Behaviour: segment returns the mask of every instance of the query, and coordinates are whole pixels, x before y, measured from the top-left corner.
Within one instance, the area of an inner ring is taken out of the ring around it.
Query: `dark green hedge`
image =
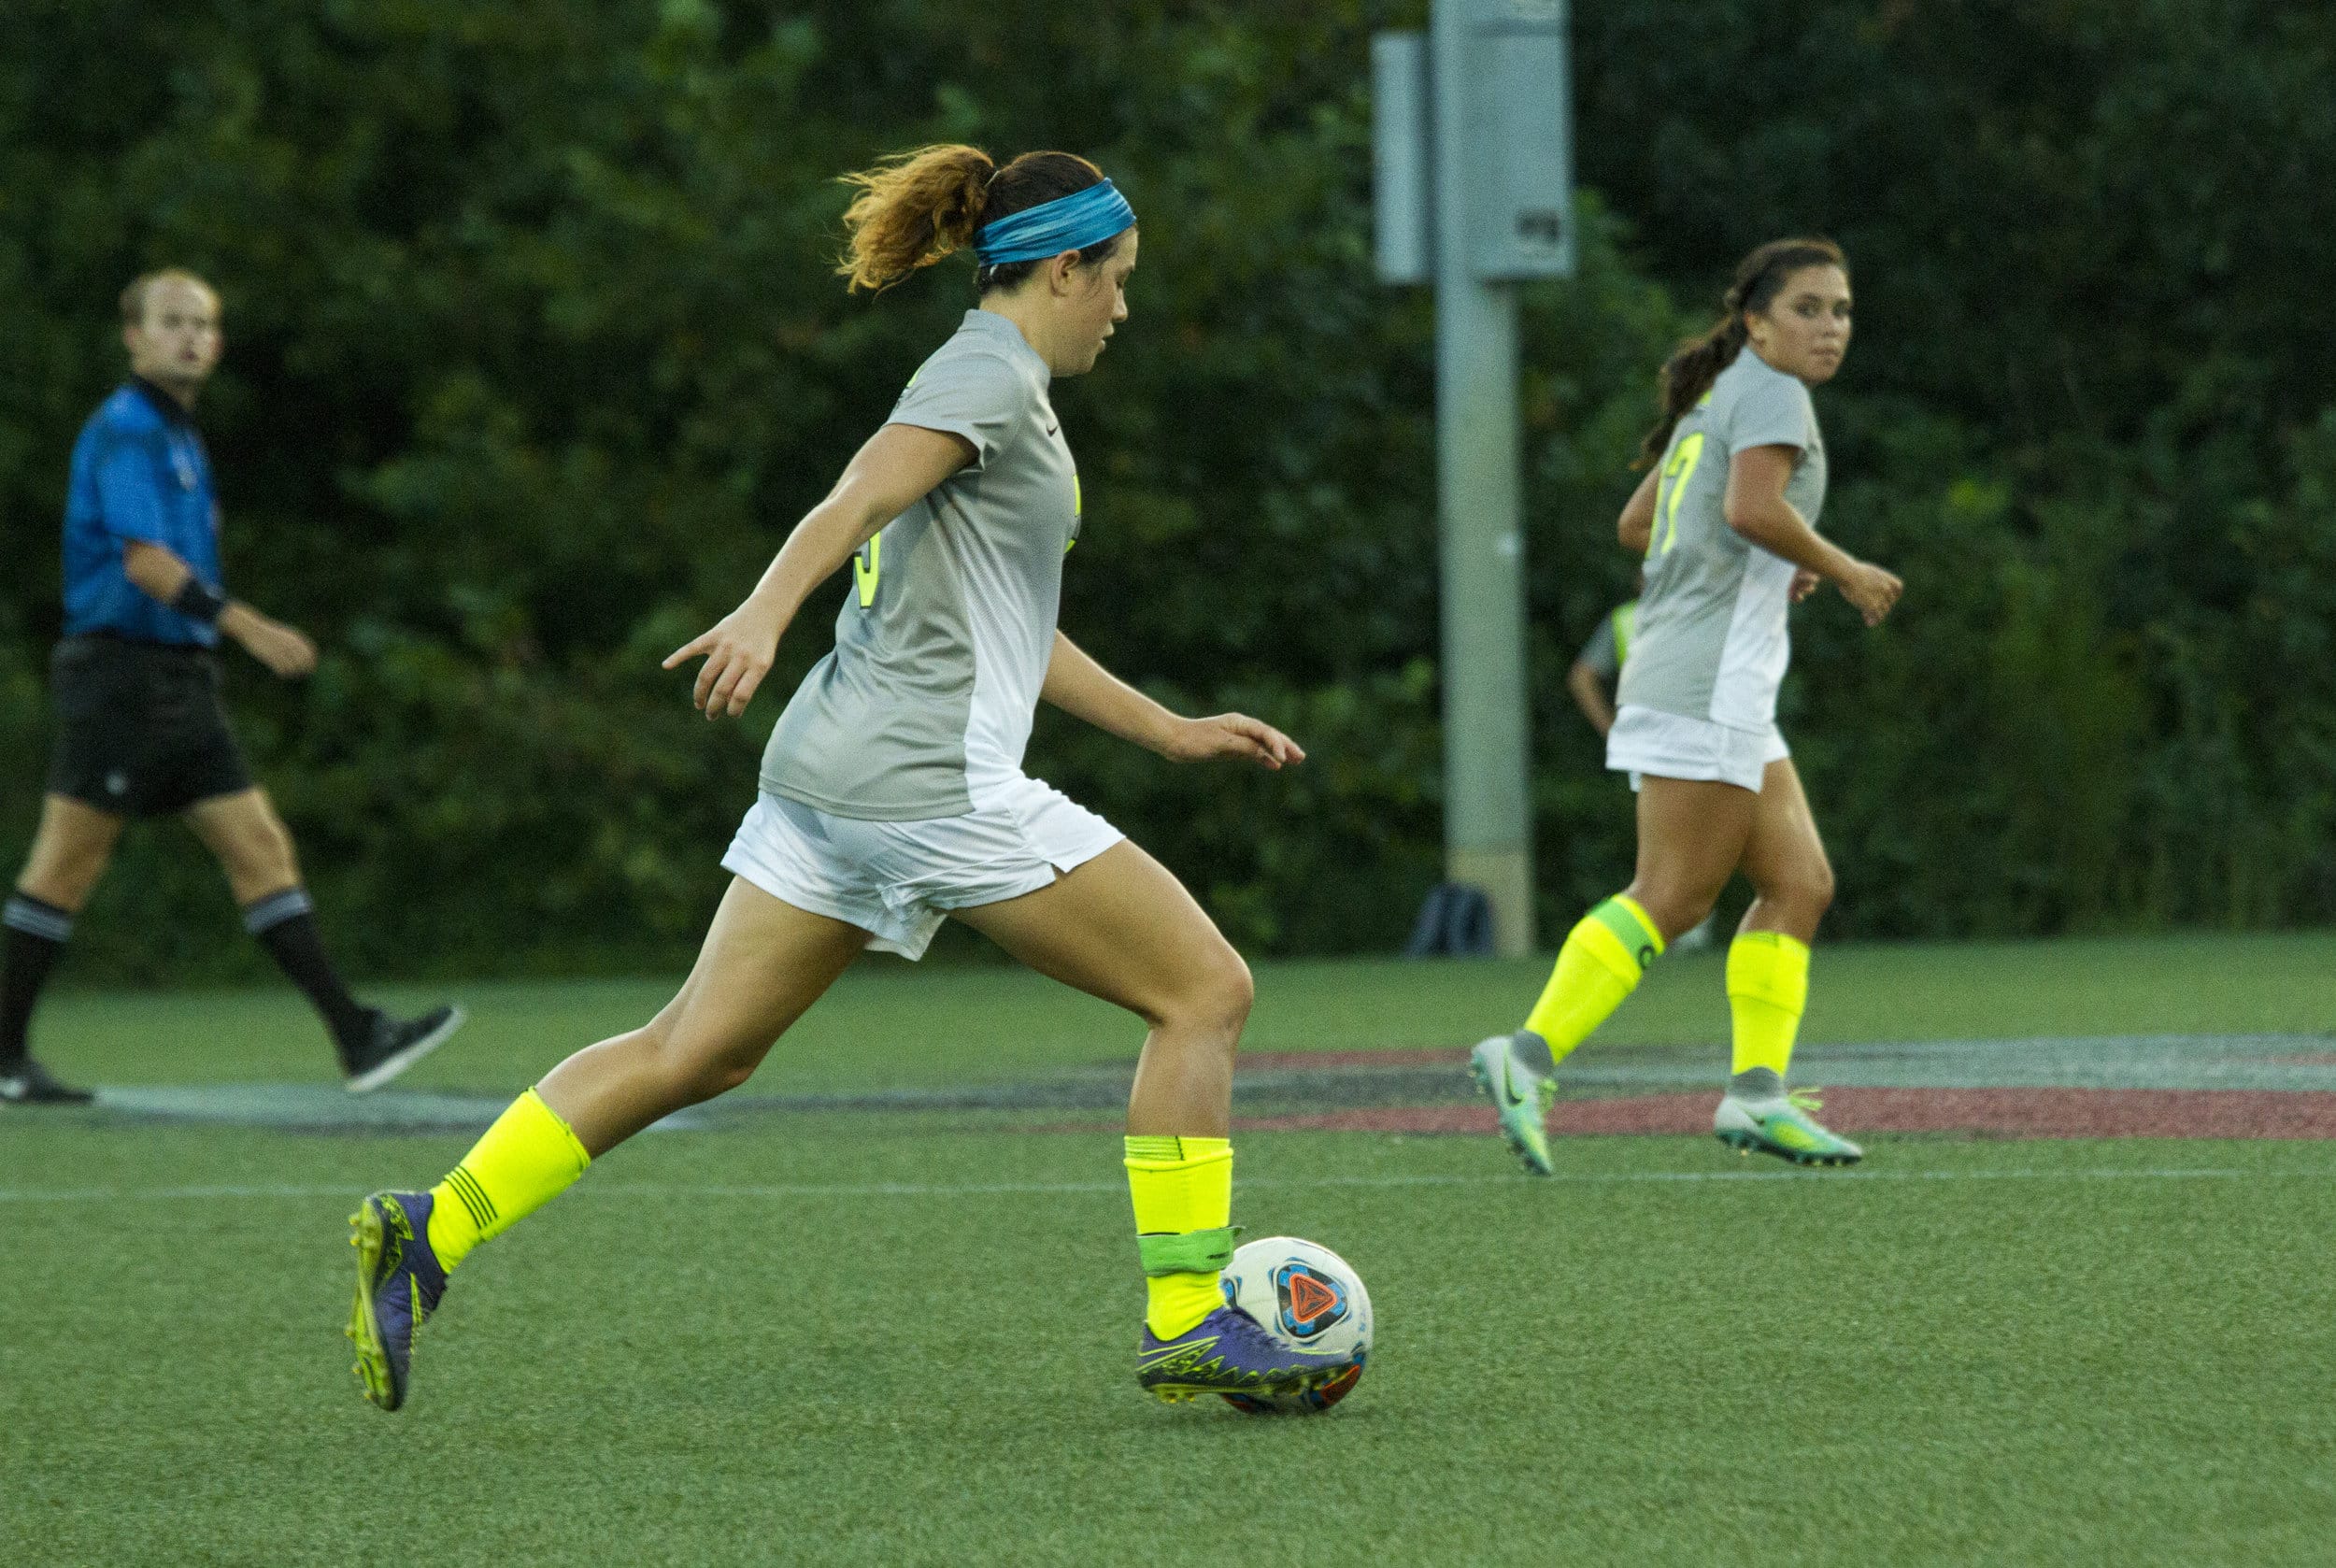
[[[923,138],[1087,150],[1132,192],[1147,228],[1131,322],[1101,373],[1061,389],[1089,501],[1063,623],[1116,669],[1193,708],[1240,705],[1290,727],[1315,754],[1295,776],[1178,770],[1059,720],[1041,723],[1032,765],[1118,820],[1193,883],[1239,942],[1270,952],[1390,947],[1439,864],[1429,299],[1369,273],[1367,36],[1417,9],[1358,4],[560,4],[232,0],[181,8],[34,0],[0,67],[0,496],[1,856],[21,844],[38,797],[41,663],[56,624],[55,524],[72,432],[120,371],[109,301],[136,269],[172,260],[215,276],[228,305],[229,359],[204,410],[229,500],[233,586],[327,644],[317,679],[281,689],[245,663],[233,689],[252,753],[294,825],[335,940],[368,971],[554,969],[677,962],[694,943],[776,701],[738,727],[705,725],[657,659],[734,601],[970,297],[961,264],[856,302],[828,275],[844,170]],[[1628,869],[1628,805],[1561,691],[1565,661],[1631,573],[1610,538],[1658,359],[1749,244],[1792,229],[1830,230],[1858,259],[1862,341],[1822,406],[1839,477],[1826,528],[1908,577],[1900,618],[1870,635],[1830,596],[1804,612],[1787,720],[1840,862],[1842,933],[1929,934],[2326,919],[2336,902],[2329,659],[2336,421],[2325,373],[2336,326],[2318,251],[2332,225],[2331,21],[2324,7],[2092,0],[1967,6],[1636,0],[1576,7],[1585,275],[1528,293],[1527,455],[1544,913],[1556,923]],[[253,962],[200,854],[160,829],[138,836],[84,928],[80,974],[157,977],[231,973]],[[782,649],[781,685],[825,649],[833,603],[819,604]]]

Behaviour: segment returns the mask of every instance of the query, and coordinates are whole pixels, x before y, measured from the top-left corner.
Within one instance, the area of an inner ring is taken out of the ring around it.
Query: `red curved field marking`
[[[1828,1125],[1849,1135],[1870,1133],[1971,1133],[2011,1138],[2165,1138],[2336,1139],[2336,1091],[2198,1090],[2064,1089],[1838,1089],[1825,1091],[1822,1117]],[[1551,1132],[1560,1134],[1682,1134],[1709,1133],[1716,1092],[1700,1092],[1561,1101],[1551,1115]],[[1235,1119],[1236,1131],[1365,1131],[1417,1133],[1493,1134],[1498,1125],[1489,1107],[1451,1105]]]
[[[1239,1072],[1298,1072],[1319,1070],[1446,1065],[1464,1067],[1469,1058],[1468,1050],[1446,1048],[1400,1048],[1374,1049],[1242,1052],[1238,1059]]]

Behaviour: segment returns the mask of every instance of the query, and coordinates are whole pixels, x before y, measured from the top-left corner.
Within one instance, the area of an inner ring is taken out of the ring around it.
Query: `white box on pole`
[[[1481,281],[1509,281],[1573,276],[1576,251],[1571,202],[1571,114],[1566,0],[1462,0],[1468,6],[1463,77],[1472,89],[1461,109],[1468,149],[1466,206],[1473,269]]]
[[[1384,32],[1373,37],[1373,120],[1375,251],[1378,279],[1388,283],[1417,284],[1430,282],[1433,274],[1432,132],[1427,34],[1414,32]]]

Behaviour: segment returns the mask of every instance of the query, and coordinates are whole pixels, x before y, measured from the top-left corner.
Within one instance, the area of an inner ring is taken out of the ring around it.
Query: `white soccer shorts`
[[[1789,757],[1788,747],[1773,724],[1761,731],[1737,729],[1712,721],[1634,706],[1622,706],[1607,737],[1606,765],[1610,770],[1629,772],[1634,791],[1645,776],[1692,781],[1720,781],[1759,793],[1767,764]]]
[[[1040,780],[1020,777],[1008,784],[976,790],[974,811],[957,817],[904,821],[871,820],[835,816],[790,799],[763,794],[747,815],[721,862],[723,867],[784,903],[863,928],[872,934],[869,948],[918,960],[949,911],[1004,901],[1036,891],[1119,843],[1124,835],[1101,818]]]

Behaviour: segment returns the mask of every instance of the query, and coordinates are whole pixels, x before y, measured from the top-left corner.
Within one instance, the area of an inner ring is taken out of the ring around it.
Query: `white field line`
[[[1808,1182],[1830,1186],[1880,1182],[2241,1179],[2283,1176],[2328,1180],[2336,1171],[2331,1170],[2151,1167],[2144,1168],[1797,1172],[1793,1171],[1578,1173],[1531,1179],[1512,1175],[1393,1175],[1244,1180],[1242,1190],[1355,1189],[1460,1186],[1602,1185]],[[684,1184],[594,1182],[578,1190],[587,1195],[602,1197],[784,1200],[1123,1194],[1125,1185],[1116,1182],[965,1184]],[[353,1199],[363,1193],[354,1186],[242,1185],[193,1185],[150,1188],[0,1189],[0,1204],[69,1203],[227,1199]]]

